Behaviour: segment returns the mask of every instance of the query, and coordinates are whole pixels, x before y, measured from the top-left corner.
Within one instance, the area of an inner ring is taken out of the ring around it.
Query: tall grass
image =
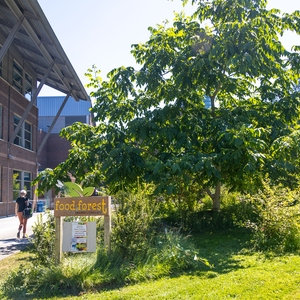
[[[147,191],[142,190],[135,194],[120,194],[116,196],[117,208],[113,221],[112,246],[112,253],[108,255],[102,243],[98,244],[97,252],[93,254],[72,254],[66,255],[61,264],[56,267],[52,258],[53,252],[49,253],[54,247],[54,234],[53,229],[54,223],[52,214],[43,215],[49,218],[44,223],[40,220],[33,230],[35,236],[33,240],[35,260],[32,264],[28,262],[26,269],[21,268],[9,275],[3,286],[3,295],[13,298],[23,294],[47,297],[69,294],[75,295],[81,292],[97,289],[116,287],[126,284],[138,283],[147,280],[152,280],[167,276],[176,275],[187,270],[198,269],[202,266],[209,267],[209,263],[201,257],[199,250],[194,245],[190,237],[183,233],[177,228],[165,226],[160,222],[158,204],[153,197],[149,196]]]
[[[248,251],[265,251],[269,254],[278,252],[282,255],[288,251],[298,253],[300,248],[298,192],[266,186],[263,192],[253,195],[244,195],[229,193],[223,195],[222,210],[218,213],[212,213],[209,209],[210,202],[206,199],[197,207],[198,211],[184,213],[181,207],[179,224],[186,224],[182,227],[176,227],[174,222],[168,224],[167,211],[160,209],[165,199],[155,199],[147,189],[133,194],[127,193],[116,195],[116,211],[113,219],[112,252],[108,255],[101,241],[103,235],[98,235],[99,242],[96,253],[67,254],[59,266],[54,265],[51,252],[54,247],[54,224],[52,214],[46,214],[47,220],[39,221],[33,229],[35,236],[33,241],[35,260],[10,273],[1,286],[1,298],[20,299],[33,295],[38,298],[72,295],[94,291],[115,289],[134,284],[189,274],[213,281],[214,278],[230,272],[232,274],[238,269],[251,267],[253,263]],[[104,224],[97,222],[99,231]],[[300,278],[300,270],[295,273]],[[232,296],[237,296],[238,292],[233,292]],[[174,206],[171,213],[174,217]]]

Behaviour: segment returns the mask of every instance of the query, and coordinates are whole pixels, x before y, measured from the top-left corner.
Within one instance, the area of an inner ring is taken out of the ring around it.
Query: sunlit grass
[[[89,300],[104,299],[180,299],[263,299],[300,299],[300,257],[297,253],[278,256],[272,253],[251,252],[248,246],[249,234],[243,231],[225,231],[198,235],[193,239],[199,250],[200,254],[212,264],[213,268],[204,266],[200,269],[162,278],[157,280],[150,280],[139,284],[110,286],[108,290],[101,288],[75,296],[46,298],[50,299],[85,299]],[[30,255],[24,252],[3,260],[1,266],[3,273],[10,268],[24,262]],[[70,264],[67,272],[73,272]],[[29,299],[35,299],[34,295]]]
[[[259,254],[234,255],[231,259],[237,262],[234,268],[223,272],[219,272],[213,270],[196,274],[187,274],[173,278],[166,278],[155,281],[121,288],[121,289],[86,295],[81,297],[57,298],[58,299],[92,299],[90,300],[103,299],[300,299],[300,257],[295,255],[285,256],[281,257],[267,258],[263,255]]]
[[[28,250],[30,248],[28,248],[24,250],[16,253],[13,255],[9,256],[6,258],[0,261],[0,282],[5,279],[9,272],[10,272],[17,269],[21,264],[26,264],[26,261],[32,260],[33,256]]]

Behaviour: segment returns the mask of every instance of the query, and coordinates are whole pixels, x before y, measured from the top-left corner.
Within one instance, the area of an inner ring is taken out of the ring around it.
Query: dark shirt
[[[16,202],[18,205],[18,212],[23,212],[23,210],[27,207],[28,199],[27,197],[21,197],[17,198]]]

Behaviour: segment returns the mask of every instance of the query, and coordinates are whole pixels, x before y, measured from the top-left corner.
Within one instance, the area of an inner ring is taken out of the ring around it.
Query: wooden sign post
[[[62,256],[62,216],[104,216],[104,244],[108,252],[110,252],[111,220],[111,196],[92,196],[90,197],[76,197],[54,198],[54,215],[55,219],[56,231],[55,242],[56,264],[60,263]]]

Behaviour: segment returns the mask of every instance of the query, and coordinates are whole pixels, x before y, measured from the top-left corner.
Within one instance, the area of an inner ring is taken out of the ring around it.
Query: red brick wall
[[[62,139],[59,135],[60,134],[50,134],[48,139],[47,142],[47,151],[48,167],[53,169],[54,168],[60,163],[66,160],[68,156],[68,151],[70,148],[70,144],[66,139]]]
[[[12,175],[14,170],[24,171],[32,173],[32,177],[35,178],[37,173],[37,161],[36,157],[37,139],[38,111],[36,106],[33,106],[26,120],[32,124],[32,151],[13,144],[9,147],[9,139],[12,137],[14,130],[13,118],[15,113],[21,117],[26,109],[27,105],[29,104],[28,100],[11,87],[6,81],[0,78],[0,103],[2,106],[2,119],[3,137],[0,141],[0,169],[1,173],[0,188],[0,216],[2,216],[14,214],[13,189]],[[34,195],[34,188],[32,188],[32,195]]]
[[[42,170],[48,167],[48,154],[47,141],[41,151],[40,155],[38,157],[38,163],[41,165],[37,167],[40,169],[38,170]],[[46,133],[44,131],[40,130],[38,130],[37,137],[38,149],[39,147],[44,139],[44,138],[46,135]]]

